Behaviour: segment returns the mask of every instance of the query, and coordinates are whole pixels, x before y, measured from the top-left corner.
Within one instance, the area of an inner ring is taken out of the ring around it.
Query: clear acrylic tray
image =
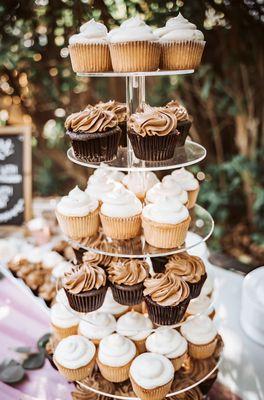
[[[91,72],[87,72],[77,73],[77,76],[82,77],[138,77],[159,76],[168,76],[179,75],[190,74],[194,72],[193,68],[188,70],[166,70],[148,71],[126,72],[116,72],[112,71],[106,72],[97,72],[99,73]]]

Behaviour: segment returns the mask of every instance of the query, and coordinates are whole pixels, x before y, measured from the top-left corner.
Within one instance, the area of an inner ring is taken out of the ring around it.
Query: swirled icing
[[[101,108],[89,107],[82,111],[72,114],[68,116],[65,122],[65,126],[67,130],[72,131],[78,133],[97,133],[104,132],[117,127],[118,123],[117,116],[113,112],[105,110]]]
[[[121,182],[123,178],[125,175],[123,172],[109,168],[107,164],[103,163],[101,163],[99,167],[94,172],[92,176],[96,177],[97,178],[102,178],[102,177],[108,180],[113,180],[119,182]]]
[[[84,253],[82,259],[84,263],[86,262],[89,264],[94,265],[98,265],[104,267],[110,266],[109,265],[113,259],[113,257],[101,254],[94,253],[93,251],[88,251]]]
[[[65,277],[63,281],[63,285],[65,289],[69,291],[70,293],[77,294],[95,289],[99,289],[101,287],[106,285],[106,276],[105,272],[101,267],[97,266],[93,266],[86,263],[83,263],[82,265],[73,268],[70,273],[65,273]]]
[[[187,352],[187,342],[185,338],[176,330],[172,328],[163,326],[165,327],[158,327],[146,340],[146,347],[148,351],[155,353],[161,354],[165,356],[170,359],[179,357]]]
[[[81,25],[79,34],[76,34],[70,37],[69,42],[70,45],[77,44],[102,43],[106,43],[107,33],[107,29],[105,25],[101,23],[97,22],[93,19]]]
[[[118,319],[116,328],[118,333],[131,339],[135,341],[144,339],[149,336],[153,327],[151,320],[147,317],[142,314],[135,311],[132,311],[125,314]]]
[[[188,341],[196,345],[200,345],[207,344],[214,340],[217,335],[217,331],[215,325],[209,317],[204,315],[201,315],[194,318],[190,316],[186,321],[181,327],[181,333],[186,339]]]
[[[184,221],[189,217],[189,213],[186,207],[178,200],[173,197],[164,196],[159,198],[155,203],[146,205],[143,209],[142,214],[145,217],[155,222],[169,224],[176,224],[180,223]]]
[[[95,355],[95,345],[85,337],[77,335],[73,335],[61,340],[57,346],[54,353],[54,359],[62,366],[66,368],[72,369],[76,369],[88,365]]]
[[[101,363],[109,366],[116,367],[123,366],[127,364],[135,357],[136,353],[136,348],[134,343],[129,339],[116,333],[111,335],[107,336],[100,341],[98,354],[98,358]]]
[[[117,302],[114,300],[111,288],[108,288],[104,301],[103,305],[102,306],[99,310],[101,312],[109,313],[115,316],[118,315],[119,315],[128,310],[129,306],[122,305]]]
[[[177,119],[175,115],[168,108],[162,107],[152,107],[148,106],[150,107],[145,107],[145,111],[141,112],[137,112],[131,115],[128,122],[129,129],[133,131],[137,134],[144,137],[147,136],[165,136],[176,130],[177,124]]]
[[[145,192],[152,188],[155,184],[159,182],[159,180],[155,174],[156,173],[154,173],[150,171],[143,174],[141,173],[143,172],[130,172],[129,174],[125,175],[122,181],[123,184],[131,191],[137,195],[145,195]]]
[[[166,107],[170,109],[175,115],[177,119],[177,121],[185,121],[189,119],[188,113],[185,107],[175,100],[173,100],[168,103],[167,103]]]
[[[66,306],[61,303],[56,303],[51,307],[50,314],[51,323],[55,325],[56,326],[63,328],[67,328],[78,325],[79,323],[79,318],[77,314],[73,311],[68,311],[70,310],[66,308]]]
[[[167,21],[165,27],[154,30],[154,34],[159,38],[160,41],[170,41],[191,40],[198,40],[203,41],[204,37],[203,33],[197,29],[195,24],[191,23],[186,19],[179,13],[177,17],[171,18]]]
[[[106,336],[112,334],[116,329],[116,321],[113,315],[109,314],[100,311],[96,311],[87,314],[82,318],[79,324],[79,333],[88,338],[89,339],[101,339]]]
[[[120,285],[124,284],[130,286],[143,282],[147,278],[149,274],[149,264],[139,259],[119,259],[111,262],[110,266],[109,266],[107,271],[109,280],[113,283]]]
[[[197,179],[195,179],[193,174],[185,169],[186,168],[181,168],[174,171],[173,171],[171,175],[176,182],[177,183],[181,186],[184,190],[189,191],[195,190],[199,188],[199,184]]]
[[[124,122],[127,120],[127,114],[128,112],[126,103],[122,103],[115,100],[110,100],[107,102],[100,102],[97,104],[96,105],[97,108],[102,108],[106,110],[114,112],[116,115],[119,123]]]
[[[97,209],[98,205],[99,204],[97,200],[91,198],[88,194],[81,190],[77,186],[72,190],[71,190],[67,196],[62,197],[57,206],[57,211],[61,214],[66,216],[81,217],[88,215],[91,212]]]
[[[170,257],[168,263],[165,265],[166,271],[171,271],[173,272],[187,282],[194,283],[199,282],[201,278],[205,273],[205,266],[201,258],[197,256],[188,255],[187,251],[179,254],[175,254]]]
[[[89,179],[87,185],[87,187],[85,191],[91,198],[102,201],[102,197],[107,193],[111,191],[115,188],[116,184],[116,182],[110,178],[106,178],[106,177],[102,175],[100,176],[92,175]]]
[[[113,190],[103,195],[102,198],[103,203],[101,207],[101,214],[111,217],[130,217],[141,214],[142,209],[142,205],[139,199],[135,195],[135,194],[128,190],[124,188],[124,186],[118,183]]]
[[[209,315],[213,310],[213,309],[210,298],[209,297],[204,295],[201,295],[191,300],[186,311],[188,315],[189,314],[191,315],[202,314]]]
[[[165,196],[171,197],[173,198],[174,197],[178,200],[183,204],[185,205],[188,201],[188,196],[186,191],[182,189],[180,185],[177,184],[173,178],[169,175],[170,176],[165,176],[162,181],[156,184],[150,189],[148,191],[146,194],[146,200],[150,203],[154,203],[158,201],[160,199]]]
[[[151,28],[142,20],[138,17],[132,17],[121,24],[119,28],[115,28],[108,33],[108,39],[110,43],[118,43],[136,41],[156,41],[157,37],[153,33]]]

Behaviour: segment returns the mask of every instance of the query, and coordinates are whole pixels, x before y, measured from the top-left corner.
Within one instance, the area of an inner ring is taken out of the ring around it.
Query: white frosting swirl
[[[209,315],[213,310],[213,309],[210,298],[209,297],[204,295],[200,295],[200,296],[190,301],[190,302],[186,311],[189,314],[193,315],[200,314]]]
[[[97,178],[101,177],[99,178],[103,177],[108,180],[113,180],[119,182],[121,182],[123,178],[125,175],[123,172],[109,168],[107,164],[103,163],[101,163],[99,168],[96,169],[92,176],[96,176]]]
[[[162,181],[162,182],[156,184],[149,190],[148,191],[146,195],[146,199],[149,203],[153,203],[157,202],[160,198],[166,196],[170,197],[174,197],[178,200],[183,204],[186,204],[188,200],[188,196],[186,191],[181,188],[181,186],[176,183],[174,179],[170,176],[165,176]]]
[[[55,298],[56,302],[61,304],[65,306],[63,307],[69,307],[69,304],[67,296],[65,291],[62,287],[57,293]]]
[[[197,29],[195,24],[191,23],[186,19],[179,13],[177,17],[171,18],[167,21],[165,27],[157,29],[154,32],[155,35],[159,37],[160,41],[168,41],[189,40],[198,40],[203,41],[204,37],[203,33]]]
[[[76,312],[72,311],[70,311],[61,303],[55,303],[51,308],[50,313],[50,317],[51,323],[58,327],[63,328],[68,328],[79,324],[79,318]]]
[[[159,180],[155,174],[156,173],[151,172],[144,172],[146,173],[138,172],[130,172],[129,174],[125,175],[122,181],[123,184],[131,191],[137,195],[145,195],[145,193],[157,183],[159,182]]]
[[[205,281],[201,291],[201,295],[205,295],[208,296],[212,294],[214,287],[214,280],[212,274],[207,271],[207,276],[206,281]]]
[[[199,183],[197,179],[195,179],[193,174],[185,169],[186,168],[181,168],[172,172],[171,176],[172,176],[176,183],[180,185],[184,190],[189,191],[195,190],[199,188]]]
[[[87,215],[98,207],[98,201],[91,198],[88,194],[81,190],[77,186],[72,190],[71,190],[67,196],[62,197],[60,201],[57,205],[57,211],[63,215],[68,216],[78,217],[82,217]]]
[[[69,272],[72,268],[73,266],[74,265],[67,261],[62,260],[64,261],[59,262],[52,270],[52,276],[57,279],[60,278],[64,277],[64,273],[67,272]]]
[[[129,339],[118,334],[113,334],[106,337],[101,340],[99,345],[98,358],[102,364],[114,367],[118,367],[123,366],[127,364],[135,357],[136,353],[136,348],[134,343]]]
[[[61,340],[57,346],[54,353],[54,359],[62,366],[66,368],[75,369],[88,365],[95,355],[96,349],[94,344],[86,338],[82,336],[77,335],[73,335]]]
[[[92,198],[96,200],[101,201],[103,196],[114,189],[116,185],[116,182],[110,178],[105,178],[107,177],[102,174],[101,176],[99,173],[99,176],[94,174],[89,178],[85,192]]]
[[[160,354],[154,353],[144,353],[135,358],[130,368],[130,373],[134,381],[140,386],[145,389],[153,389],[164,385],[168,383],[173,379],[174,375],[174,369],[173,365],[169,359],[164,356]]]
[[[43,256],[42,264],[43,268],[48,269],[52,269],[55,267],[65,259],[58,253],[54,251],[50,251],[48,252],[44,252],[42,258]]]
[[[120,184],[116,184],[115,188],[111,191],[107,193],[102,196],[103,203],[101,207],[101,214],[111,217],[130,217],[141,214],[142,210],[142,205],[139,199],[130,191],[124,188],[124,186]]]
[[[70,37],[69,42],[70,45],[74,44],[97,43],[104,43],[106,42],[107,34],[107,29],[105,25],[101,23],[97,22],[93,19],[91,19],[91,20],[87,22],[80,27],[80,33],[74,35]]]
[[[114,300],[111,288],[108,288],[104,301],[103,305],[102,306],[99,310],[101,312],[109,313],[115,316],[121,314],[126,311],[128,310],[129,306],[122,305],[117,302]]]
[[[142,314],[135,311],[132,311],[125,314],[118,319],[116,329],[118,334],[128,337],[132,340],[142,340],[149,336],[152,330],[153,326],[151,320],[147,317]]]
[[[207,344],[214,340],[217,335],[217,331],[215,325],[209,317],[204,315],[201,315],[196,317],[189,317],[186,321],[181,327],[181,331],[182,335],[186,338],[186,340],[196,345],[200,345]]]
[[[182,203],[173,197],[168,197],[164,196],[157,200],[157,202],[153,204],[149,204],[144,207],[142,213],[143,216],[155,222],[169,224],[176,224],[180,223],[184,221],[189,217],[189,213],[186,207],[182,205]]]
[[[155,353],[161,354],[165,356],[170,359],[176,358],[181,356],[187,352],[187,342],[185,338],[176,330],[172,328],[168,327],[160,327],[155,330],[155,332],[148,337],[146,341],[146,347],[148,351]]]
[[[153,33],[151,28],[142,20],[138,17],[133,17],[123,22],[119,28],[116,28],[110,31],[108,35],[108,41],[115,43],[121,42],[142,41],[156,41],[157,37]]]
[[[79,326],[79,333],[89,339],[101,339],[106,336],[111,334],[115,331],[116,327],[116,321],[113,315],[102,312],[95,311],[87,314],[81,319]]]

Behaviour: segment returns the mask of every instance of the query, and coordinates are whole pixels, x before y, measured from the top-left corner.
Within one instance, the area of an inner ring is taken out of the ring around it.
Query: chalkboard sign
[[[16,127],[0,127],[0,225],[20,225],[31,217],[31,182],[32,178],[31,169],[31,129],[27,126],[18,126]]]

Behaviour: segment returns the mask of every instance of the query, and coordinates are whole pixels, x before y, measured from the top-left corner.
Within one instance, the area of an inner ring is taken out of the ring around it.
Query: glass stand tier
[[[82,77],[138,77],[159,76],[169,76],[178,75],[191,74],[195,71],[192,69],[188,69],[190,70],[165,70],[147,71],[125,72],[113,72],[115,71],[101,72],[96,73],[94,72],[87,72],[77,73],[77,76]]]

